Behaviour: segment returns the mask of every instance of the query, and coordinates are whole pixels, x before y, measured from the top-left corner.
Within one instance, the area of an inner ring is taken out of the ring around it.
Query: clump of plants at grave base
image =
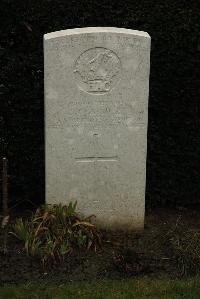
[[[56,263],[62,261],[66,255],[70,254],[73,252],[93,250],[95,251],[101,247],[101,234],[95,225],[91,223],[92,216],[84,219],[79,216],[76,211],[76,203],[71,203],[68,205],[46,205],[39,208],[37,210],[30,219],[23,220],[22,218],[17,219],[13,226],[13,230],[11,233],[24,243],[24,249],[27,255],[40,258],[43,264]]]
[[[200,230],[188,230],[183,227],[183,225],[179,225],[174,231],[170,232],[169,233],[170,238],[169,239],[172,251],[173,256],[177,264],[180,275],[185,276],[185,275],[196,274],[200,274]]]

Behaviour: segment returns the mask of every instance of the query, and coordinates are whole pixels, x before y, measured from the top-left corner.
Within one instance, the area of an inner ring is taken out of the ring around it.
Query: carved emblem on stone
[[[75,63],[74,71],[77,84],[81,90],[93,94],[103,94],[110,91],[116,84],[120,78],[121,68],[121,64],[119,59],[116,54],[112,51],[106,48],[96,47],[98,48],[93,48],[86,51],[81,54],[78,58]]]

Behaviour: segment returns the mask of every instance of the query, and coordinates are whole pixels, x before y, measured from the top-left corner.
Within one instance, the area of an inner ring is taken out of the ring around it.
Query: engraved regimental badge
[[[98,47],[87,50],[80,55],[75,63],[74,71],[77,84],[80,89],[86,92],[93,94],[103,94],[110,91],[116,84],[120,78],[121,66],[120,60],[114,52],[110,50],[105,48]]]

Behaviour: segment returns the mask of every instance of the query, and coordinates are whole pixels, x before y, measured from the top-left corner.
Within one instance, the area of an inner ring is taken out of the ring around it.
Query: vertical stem
[[[2,226],[4,229],[3,247],[3,251],[5,255],[7,253],[7,249],[8,231],[8,223],[9,217],[8,212],[9,214],[8,207],[8,162],[7,158],[4,157],[2,161],[3,163],[2,180],[3,201],[3,214],[4,218],[3,219]]]
[[[3,175],[2,182],[3,198],[3,211],[4,217],[8,215],[8,163],[7,158],[3,158]]]

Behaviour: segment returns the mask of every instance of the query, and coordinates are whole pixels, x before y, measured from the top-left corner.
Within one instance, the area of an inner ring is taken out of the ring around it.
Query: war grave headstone
[[[71,201],[78,201],[78,210],[86,216],[95,214],[97,223],[102,227],[116,229],[142,229],[144,224],[146,171],[148,103],[150,60],[150,36],[144,32],[127,29],[103,27],[92,27],[65,30],[44,34],[45,101],[46,186],[46,202],[52,204],[58,203],[67,204]]]

